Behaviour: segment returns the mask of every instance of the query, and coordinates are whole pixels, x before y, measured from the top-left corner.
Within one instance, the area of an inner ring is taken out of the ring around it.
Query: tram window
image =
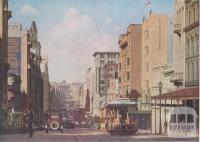
[[[189,114],[187,116],[187,122],[189,123],[193,123],[194,122],[193,115]]]
[[[183,114],[178,114],[178,123],[185,123],[185,116],[187,115]]]
[[[172,114],[170,119],[170,123],[176,123],[176,114]]]

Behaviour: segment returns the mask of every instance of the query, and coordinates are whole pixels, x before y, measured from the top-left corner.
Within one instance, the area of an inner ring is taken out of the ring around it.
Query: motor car
[[[63,128],[62,115],[63,114],[59,113],[53,112],[55,113],[47,113],[47,120],[45,126],[45,130],[47,134],[50,130],[53,131],[61,131],[62,134],[63,132]]]

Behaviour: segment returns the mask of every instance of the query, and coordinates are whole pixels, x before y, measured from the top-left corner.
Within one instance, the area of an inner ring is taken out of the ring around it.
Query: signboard
[[[9,72],[17,75],[21,76],[21,38],[19,37],[9,37],[8,40],[8,63],[10,64],[10,68]]]

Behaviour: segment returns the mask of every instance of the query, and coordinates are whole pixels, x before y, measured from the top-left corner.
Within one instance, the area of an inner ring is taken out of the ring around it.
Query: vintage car
[[[47,134],[49,130],[56,131],[61,131],[62,134],[63,132],[63,128],[62,115],[61,113],[57,113],[53,112],[55,113],[49,113],[45,114],[47,115],[46,125],[45,123],[45,130]]]

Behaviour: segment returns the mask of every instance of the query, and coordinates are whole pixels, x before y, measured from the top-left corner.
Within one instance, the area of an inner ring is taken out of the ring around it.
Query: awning
[[[189,87],[176,90],[171,92],[165,93],[160,96],[159,95],[155,96],[152,96],[151,99],[178,99],[182,100],[191,99],[199,99],[199,86],[195,86],[197,87]]]

